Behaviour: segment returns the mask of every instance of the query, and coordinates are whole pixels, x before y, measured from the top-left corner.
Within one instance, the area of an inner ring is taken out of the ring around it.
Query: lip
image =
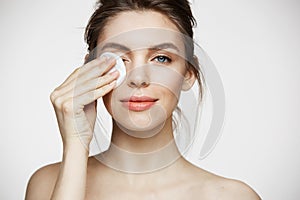
[[[149,109],[155,104],[158,99],[156,99],[151,97],[145,96],[131,96],[131,97],[121,100],[122,103],[124,107],[132,111],[144,111]]]

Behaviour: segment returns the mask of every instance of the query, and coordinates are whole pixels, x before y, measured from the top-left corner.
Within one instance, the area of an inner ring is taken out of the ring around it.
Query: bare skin
[[[213,200],[217,199],[224,200],[232,200],[237,199],[248,200],[253,200],[260,199],[254,191],[248,186],[242,182],[221,177],[201,169],[192,165],[183,159],[179,159],[175,164],[165,169],[153,173],[138,175],[122,173],[118,172],[107,167],[91,156],[88,161],[86,191],[86,195],[85,199],[90,200],[96,200],[103,199],[107,200],[124,199],[132,200],[137,199],[194,199]],[[29,183],[26,199],[50,199],[54,187],[60,170],[60,163],[56,163],[42,168],[35,173]]]
[[[95,99],[103,97],[109,112],[112,113],[112,108],[108,105],[119,105],[110,97],[119,73],[105,74],[114,64],[115,60],[96,59],[74,71],[67,80],[52,93],[51,100],[55,108],[64,148],[62,162],[46,166],[34,173],[28,184],[26,195],[26,200],[56,199],[60,200],[127,199],[175,199],[227,200],[259,200],[259,196],[247,185],[239,181],[223,178],[195,166],[181,157],[177,151],[173,152],[178,156],[175,162],[161,169],[148,173],[135,174],[121,172],[108,167],[93,157],[88,157],[88,146],[92,137],[96,114],[95,105]],[[148,152],[155,151],[173,140],[171,114],[174,108],[170,105],[174,97],[171,93],[158,86],[153,86],[149,84],[142,84],[141,80],[145,81],[142,76],[135,76],[127,82],[128,87],[141,91],[153,97],[165,97],[159,99],[157,104],[164,108],[167,114],[162,128],[155,136],[144,139],[137,139],[122,131],[118,126],[114,125],[112,142],[130,152]],[[171,30],[178,31],[177,27],[164,15],[151,11],[141,12],[124,12],[111,19],[101,37],[99,43],[115,34],[145,27],[167,28]],[[195,76],[184,68],[184,64],[179,60],[171,66],[185,77],[182,88],[190,89],[186,86],[192,86],[195,80]],[[146,60],[150,62],[157,62],[156,58],[150,59],[148,51],[138,51],[129,58],[135,65],[142,64]],[[133,120],[143,118],[143,112],[132,113]],[[158,157],[150,161],[154,163],[162,159]],[[132,67],[130,63],[126,63],[128,68]],[[112,148],[105,153],[111,154]],[[80,93],[74,94],[74,88]],[[136,23],[125,23],[132,20]],[[125,121],[123,125],[130,127]],[[78,124],[83,125],[78,128]]]

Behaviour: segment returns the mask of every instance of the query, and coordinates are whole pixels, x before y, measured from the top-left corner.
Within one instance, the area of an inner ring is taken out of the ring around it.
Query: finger
[[[89,104],[93,102],[102,97],[111,91],[112,91],[116,84],[116,83],[115,79],[114,81],[97,89],[84,94],[76,97],[74,99],[74,109],[77,110],[83,109],[84,106]]]
[[[57,89],[61,95],[67,93],[68,91],[73,89],[76,85],[80,85],[89,80],[99,77],[112,68],[115,64],[115,59],[109,59],[101,58],[100,60],[96,59],[78,69],[74,71],[72,76],[63,84],[58,88]]]
[[[119,75],[119,71],[115,71],[113,72],[105,75],[99,78],[96,78],[85,83],[74,87],[72,87],[63,94],[62,93],[61,95],[62,91],[58,91],[61,93],[59,94],[53,92],[51,95],[51,100],[55,107],[56,107],[61,110],[62,105],[67,101],[73,98],[75,98],[79,96],[90,95],[93,91],[101,89],[101,87],[104,87],[110,84],[113,84]],[[79,102],[75,102],[79,104],[81,103]],[[104,90],[105,92],[105,87]]]
[[[116,64],[116,60],[114,59],[110,59],[112,60],[108,60],[104,63],[100,64],[100,66],[96,66],[84,71],[84,70],[79,74],[77,80],[76,79],[76,84],[79,85],[93,79],[98,78],[102,76],[107,73],[110,69],[112,69],[115,64]]]
[[[57,88],[58,90],[63,87],[67,84],[73,81],[77,78],[78,78],[79,75],[82,74],[89,69],[93,67],[98,66],[105,63],[105,58],[100,58],[102,59],[95,59],[88,63],[80,67],[76,68],[58,88]]]
[[[105,60],[104,59],[98,60],[100,59],[96,59],[82,66],[75,69],[71,74],[58,88],[59,89],[66,86],[68,84],[78,78],[78,76],[88,69],[94,66],[102,65],[101,64],[102,62],[103,64]]]
[[[81,74],[84,74],[95,68],[99,67],[100,70],[99,70],[97,74],[100,75],[104,74],[106,72],[115,65],[116,61],[114,57],[110,57],[105,56],[98,58],[97,58],[89,62],[81,67]]]
[[[102,87],[110,83],[118,78],[119,74],[119,72],[118,71],[114,71],[101,77],[94,78],[93,80],[86,81],[86,82],[79,85],[76,84],[74,91],[73,89],[74,93],[73,96],[76,97],[82,95],[86,93]]]

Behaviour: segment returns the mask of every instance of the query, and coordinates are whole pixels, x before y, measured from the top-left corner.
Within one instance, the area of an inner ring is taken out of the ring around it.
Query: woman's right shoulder
[[[35,200],[46,199],[50,199],[56,183],[60,170],[61,162],[57,162],[57,163],[50,164],[42,167],[35,171],[30,178],[28,182],[25,196],[25,200]],[[89,157],[88,162],[88,170],[92,170],[96,168],[95,166],[99,166],[99,162],[93,157]]]
[[[55,186],[56,180],[58,176],[60,168],[61,163],[59,162],[47,165],[36,170],[30,178],[27,186],[25,199],[27,200],[44,199],[50,199],[53,190]]]

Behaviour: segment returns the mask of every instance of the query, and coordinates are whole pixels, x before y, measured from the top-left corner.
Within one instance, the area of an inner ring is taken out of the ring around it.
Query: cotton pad
[[[106,56],[107,57],[112,57],[116,59],[116,63],[114,67],[111,70],[110,69],[108,73],[112,72],[116,70],[120,71],[119,72],[119,76],[116,82],[116,87],[118,87],[124,80],[126,76],[126,68],[123,61],[120,56],[119,56],[116,54],[110,52],[106,52],[102,54],[101,53],[100,57]]]

